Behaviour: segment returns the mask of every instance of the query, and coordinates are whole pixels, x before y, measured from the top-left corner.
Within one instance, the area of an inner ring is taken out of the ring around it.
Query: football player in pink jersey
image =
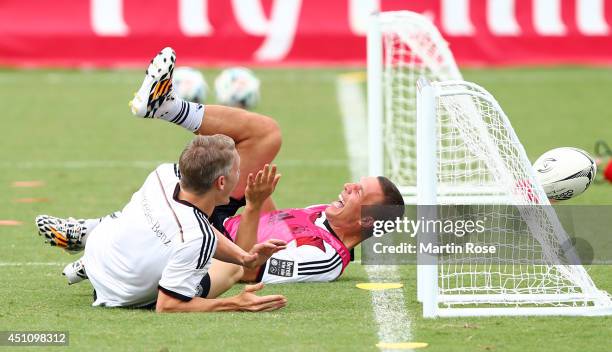
[[[161,93],[162,102],[153,110],[131,109],[136,116],[161,118],[179,125],[197,134],[204,135],[225,134],[233,139],[241,159],[239,180],[228,204],[216,207],[210,218],[211,224],[245,250],[249,250],[257,243],[261,243],[269,239],[281,239],[288,243],[287,248],[276,253],[262,266],[253,270],[236,265],[214,260],[208,275],[201,282],[201,297],[215,298],[239,281],[248,282],[278,283],[301,282],[328,282],[338,278],[350,262],[350,251],[368,236],[374,218],[362,216],[361,207],[367,205],[392,205],[383,216],[387,220],[402,216],[404,209],[403,198],[395,185],[385,177],[362,177],[359,182],[347,183],[340,187],[338,199],[328,204],[298,208],[277,210],[272,199],[268,198],[262,205],[257,237],[245,236],[249,229],[239,229],[241,215],[234,215],[245,203],[244,195],[248,174],[255,174],[267,164],[271,164],[281,148],[281,132],[279,126],[272,118],[256,113],[240,109],[215,105],[202,105],[186,102],[176,97],[171,88]],[[102,219],[63,219],[41,214],[37,219],[39,233],[45,236],[52,245],[60,245],[68,251],[77,251],[83,247],[88,235]],[[78,260],[63,269],[70,284],[86,279],[86,269]],[[122,216],[118,211],[108,216]],[[169,83],[158,82],[164,87],[168,87]],[[181,175],[177,170],[176,175],[178,181]]]

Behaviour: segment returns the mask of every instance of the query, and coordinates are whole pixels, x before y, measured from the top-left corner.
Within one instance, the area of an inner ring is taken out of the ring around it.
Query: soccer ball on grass
[[[196,103],[204,103],[208,93],[208,86],[201,72],[189,67],[179,67],[174,70],[173,79],[173,85],[175,92],[179,98]]]
[[[250,70],[242,67],[227,68],[215,79],[215,89],[217,102],[222,105],[238,107],[245,109],[253,109],[258,103],[260,99],[260,82]]]

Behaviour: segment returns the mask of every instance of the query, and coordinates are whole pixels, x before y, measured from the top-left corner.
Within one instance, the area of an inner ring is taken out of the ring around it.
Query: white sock
[[[165,110],[155,114],[157,117],[178,125],[192,132],[198,130],[202,122],[204,115],[205,106],[201,104],[190,102],[172,96],[165,102],[164,102],[160,108]]]

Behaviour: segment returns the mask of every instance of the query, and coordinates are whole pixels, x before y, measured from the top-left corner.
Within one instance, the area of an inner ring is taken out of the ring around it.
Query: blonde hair
[[[189,192],[197,194],[202,194],[208,191],[219,176],[228,176],[231,170],[235,157],[235,143],[230,137],[220,134],[209,136],[196,136],[186,147],[181,154],[179,161],[179,168],[181,176],[180,184],[182,188]]]

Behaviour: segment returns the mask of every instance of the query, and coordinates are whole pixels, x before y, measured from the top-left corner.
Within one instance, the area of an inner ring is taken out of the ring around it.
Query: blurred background
[[[341,0],[334,1],[318,0],[181,0],[173,1],[151,0],[58,0],[54,1],[26,0],[3,0],[0,4],[0,64],[18,67],[141,67],[157,49],[171,44],[180,56],[182,65],[221,66],[232,64],[267,66],[343,66],[347,65],[362,66],[365,62],[365,38],[368,15],[375,11],[410,10],[424,14],[432,20],[448,40],[459,65],[486,66],[537,64],[610,64],[612,56],[609,18],[612,14],[611,6],[604,0]]]

